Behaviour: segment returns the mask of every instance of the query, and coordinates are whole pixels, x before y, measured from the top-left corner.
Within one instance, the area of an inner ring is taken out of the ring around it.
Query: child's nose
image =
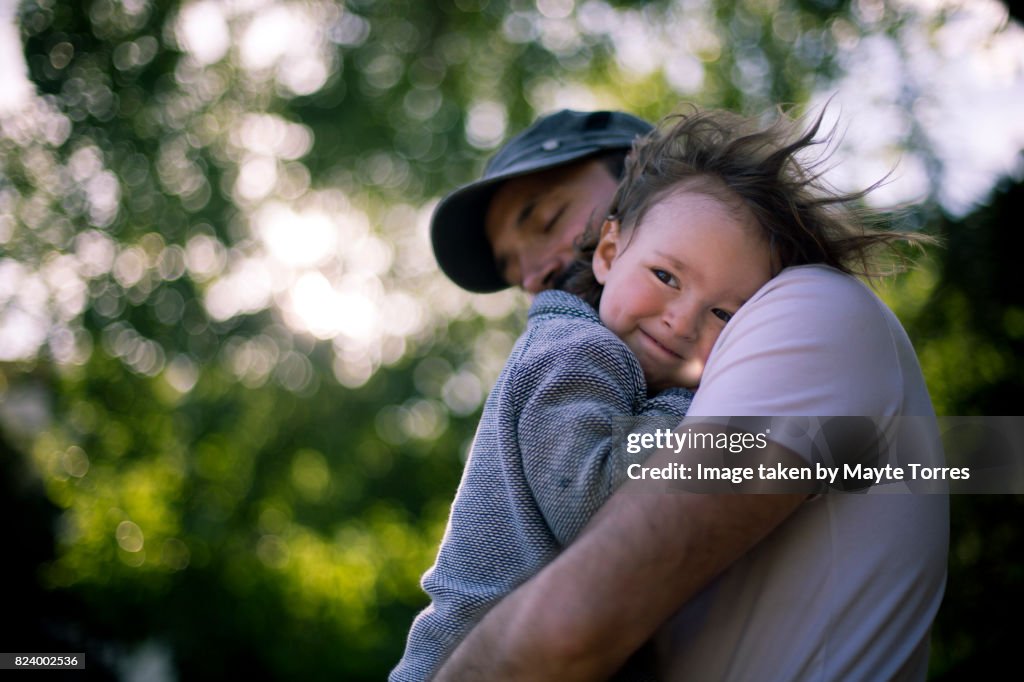
[[[698,311],[696,306],[686,301],[678,301],[666,307],[663,319],[665,323],[674,335],[688,339],[696,338]]]

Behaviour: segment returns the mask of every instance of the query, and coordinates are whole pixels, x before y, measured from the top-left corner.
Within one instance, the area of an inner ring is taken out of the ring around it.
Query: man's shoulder
[[[874,352],[893,346],[894,338],[905,336],[897,319],[875,293],[855,277],[826,266],[813,265],[787,268],[763,287],[740,310],[723,333],[720,341],[744,345],[755,344],[764,349],[782,346],[807,350],[817,347],[838,355]]]
[[[826,266],[812,265],[788,268],[768,283],[739,311],[730,324],[734,336],[753,334],[759,343],[775,341],[777,335],[788,337],[793,342],[807,344],[824,343],[839,352],[905,343],[905,334],[901,324],[885,303],[866,285],[855,277]]]
[[[804,266],[787,269],[763,287],[729,322],[712,351],[691,414],[854,414],[873,415],[898,413],[904,401],[906,381],[910,379],[914,386],[922,385],[911,345],[897,319],[869,288],[852,276],[824,266]]]
[[[878,314],[884,310],[884,306],[873,292],[857,278],[824,265],[807,265],[788,268],[767,283],[747,304],[751,309],[768,306],[774,307],[812,305],[821,309],[816,312],[827,315],[847,315],[854,312],[862,314]]]

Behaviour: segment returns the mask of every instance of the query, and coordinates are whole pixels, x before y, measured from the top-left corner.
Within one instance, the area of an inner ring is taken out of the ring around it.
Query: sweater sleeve
[[[560,351],[542,353],[521,369],[518,381],[523,401],[519,414],[517,434],[525,476],[540,510],[557,541],[563,546],[571,542],[621,481],[624,465],[616,455],[616,440],[624,438],[624,428],[634,428],[636,416],[663,416],[681,419],[689,405],[692,393],[681,389],[669,389],[647,401],[641,371],[625,346],[610,344],[606,338],[596,337],[573,344],[571,354]]]
[[[680,388],[669,388],[651,398],[647,399],[642,406],[637,416],[650,417],[674,417],[680,420],[686,416],[695,393],[690,389]]]

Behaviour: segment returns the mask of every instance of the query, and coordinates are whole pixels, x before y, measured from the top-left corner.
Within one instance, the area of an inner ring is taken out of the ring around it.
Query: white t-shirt
[[[944,593],[948,544],[948,498],[940,494],[913,494],[880,486],[860,494],[829,493],[809,500],[775,531],[682,608],[661,630],[656,641],[662,677],[673,680],[924,680],[927,671],[929,630]],[[825,266],[803,266],[786,270],[761,289],[730,322],[714,347],[689,416],[869,416],[882,419],[916,415],[933,433],[923,443],[938,444],[933,410],[913,348],[895,316],[864,284]],[[785,445],[810,460],[810,439],[779,436]],[[921,454],[922,460],[941,461],[941,449]]]

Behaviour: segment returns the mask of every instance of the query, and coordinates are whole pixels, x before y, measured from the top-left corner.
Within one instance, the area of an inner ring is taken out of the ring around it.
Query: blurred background
[[[896,223],[942,236],[946,247],[928,251],[914,270],[880,289],[913,338],[939,415],[1023,414],[1024,296],[1020,266],[1024,209],[1024,41],[1020,9],[994,0],[662,0],[391,0],[308,1],[0,0],[0,503],[4,585],[0,650],[86,653],[89,669],[75,679],[381,679],[400,656],[409,622],[424,603],[417,579],[431,563],[482,403],[524,321],[526,299],[518,293],[468,296],[438,274],[425,236],[430,212],[444,192],[475,176],[498,143],[542,113],[561,107],[626,109],[655,121],[684,101],[757,113],[782,103],[801,113],[829,104],[828,119],[842,131],[829,179],[847,190],[893,175],[869,200],[882,212],[903,206]],[[931,676],[942,681],[1018,664],[1021,628],[1011,618],[1024,602],[1024,500],[1014,496],[955,496],[948,593],[935,628]]]

